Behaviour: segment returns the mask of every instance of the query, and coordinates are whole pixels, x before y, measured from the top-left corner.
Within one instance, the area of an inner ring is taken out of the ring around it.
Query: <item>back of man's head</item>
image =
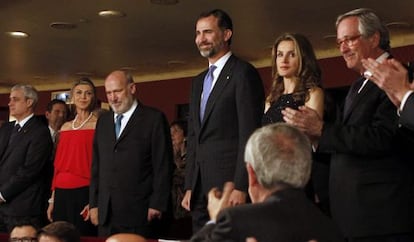
[[[265,126],[255,131],[248,140],[245,151],[245,161],[250,164],[256,174],[257,180],[263,188],[271,190],[277,187],[283,186],[287,186],[295,188],[303,188],[309,180],[311,169],[311,145],[309,139],[300,131],[294,127],[284,123],[278,123]]]
[[[128,233],[117,233],[119,234],[115,234],[106,239],[106,242],[146,242],[146,239],[140,235]]]
[[[64,221],[57,221],[43,227],[38,233],[39,241],[40,242],[47,241],[49,237],[62,242],[80,242],[80,233],[74,225],[68,222]]]

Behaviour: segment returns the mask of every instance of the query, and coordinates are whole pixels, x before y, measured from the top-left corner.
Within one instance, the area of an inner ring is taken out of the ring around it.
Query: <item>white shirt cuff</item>
[[[217,222],[214,220],[209,220],[206,224],[206,225],[210,224],[214,224]]]
[[[6,202],[6,201],[2,195],[0,191],[0,199],[2,202]]]
[[[400,113],[403,109],[408,98],[414,91],[414,90],[410,90],[406,92],[401,101],[401,102],[400,106],[398,110],[398,114],[400,117]]]

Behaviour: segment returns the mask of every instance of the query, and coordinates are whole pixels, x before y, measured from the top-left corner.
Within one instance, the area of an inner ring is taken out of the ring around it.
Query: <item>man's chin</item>
[[[355,62],[350,60],[348,62],[346,59],[346,65],[348,69],[354,69],[355,67]]]
[[[200,55],[205,58],[211,57],[210,56],[210,51],[200,51]]]

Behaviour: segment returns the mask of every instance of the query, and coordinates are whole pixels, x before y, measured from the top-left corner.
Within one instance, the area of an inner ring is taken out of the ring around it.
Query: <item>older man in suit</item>
[[[246,166],[249,180],[249,194],[253,204],[243,205],[226,209],[222,209],[229,206],[229,197],[234,186],[230,183],[226,183],[221,199],[217,188],[213,188],[209,194],[208,209],[212,220],[190,240],[193,241],[244,241],[249,237],[253,237],[260,241],[284,242],[289,241],[307,241],[314,239],[321,241],[344,241],[338,229],[331,220],[322,213],[306,196],[303,190],[309,179],[311,170],[311,148],[310,141],[301,131],[285,123],[279,123],[266,126],[256,130],[247,142],[245,153]]]
[[[357,9],[339,16],[337,20],[337,43],[348,68],[360,73],[361,77],[352,84],[345,101],[344,114],[337,118],[337,123],[323,122],[314,110],[302,106],[298,111],[290,109],[284,111],[286,121],[299,127],[311,137],[318,146],[319,151],[332,153],[330,172],[330,196],[332,216],[339,226],[348,241],[412,241],[409,234],[412,226],[411,214],[412,202],[411,196],[412,178],[410,172],[406,165],[397,155],[393,147],[393,140],[398,128],[397,124],[398,119],[394,106],[385,93],[372,82],[362,75],[366,71],[362,64],[362,59],[371,58],[381,63],[389,57],[389,34],[385,26],[374,12],[369,9]]]
[[[97,123],[94,140],[90,194],[91,220],[93,224],[98,225],[99,236],[107,236],[117,233],[136,233],[146,237],[154,237],[151,222],[160,218],[167,209],[171,187],[172,164],[172,148],[168,123],[163,113],[153,108],[145,106],[134,98],[136,87],[131,75],[121,71],[114,71],[105,79],[105,89],[108,101],[113,111],[102,114]]]
[[[45,183],[45,168],[51,154],[52,148],[52,141],[47,127],[41,120],[34,116],[34,110],[38,101],[37,91],[32,86],[26,85],[16,85],[11,89],[9,105],[10,113],[16,120],[3,125],[0,130],[0,231],[6,232],[8,227],[13,223],[22,219],[29,219],[41,225],[42,218],[45,212],[44,207],[44,198],[46,190]]]
[[[264,107],[264,94],[262,81],[256,69],[250,64],[234,56],[230,50],[230,46],[233,32],[232,20],[224,11],[218,9],[200,14],[196,23],[196,33],[195,42],[202,56],[209,60],[209,69],[198,75],[193,81],[190,99],[188,133],[188,144],[185,188],[186,193],[182,202],[182,207],[192,211],[193,221],[193,231],[198,231],[208,219],[206,195],[212,187],[221,187],[226,182],[232,182],[235,187],[230,196],[230,204],[235,205],[246,202],[247,182],[247,175],[244,168],[243,153],[245,144],[250,134],[259,126]]]

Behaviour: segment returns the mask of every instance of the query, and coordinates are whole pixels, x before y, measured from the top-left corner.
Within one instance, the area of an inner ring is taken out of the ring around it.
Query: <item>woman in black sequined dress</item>
[[[305,105],[316,110],[321,117],[323,116],[323,105],[324,95],[319,83],[321,78],[321,72],[316,59],[312,46],[306,37],[300,34],[295,34],[285,33],[276,39],[275,43],[272,50],[272,76],[273,80],[270,92],[266,99],[266,103],[265,112],[262,119],[262,124],[265,125],[272,123],[284,121],[281,112],[284,108],[288,107],[296,109],[300,106]]]

